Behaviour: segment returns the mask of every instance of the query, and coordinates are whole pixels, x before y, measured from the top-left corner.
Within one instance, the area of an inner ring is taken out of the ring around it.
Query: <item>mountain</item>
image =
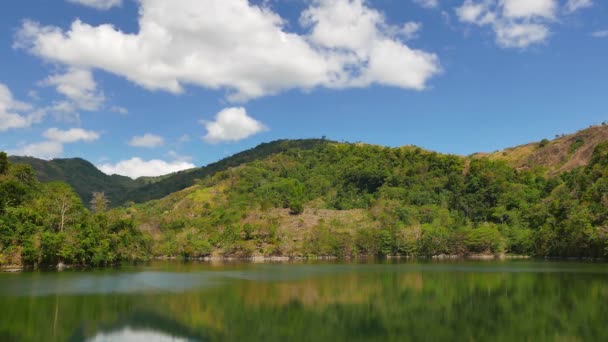
[[[540,142],[535,142],[510,148],[492,153],[480,153],[473,155],[477,157],[487,157],[493,160],[506,160],[510,166],[519,169],[530,169],[536,167],[544,168],[549,174],[554,175],[580,167],[588,164],[595,148],[598,144],[603,142],[608,141],[608,126],[604,124],[590,127],[572,134],[557,136],[552,141],[545,139]]]
[[[306,150],[292,149],[215,173],[192,186],[158,199],[117,209],[116,214],[135,222],[141,231],[151,236],[153,255],[198,257],[211,255],[219,257],[284,256],[331,256],[348,257],[395,254],[408,255],[517,254],[564,257],[608,257],[608,142],[595,143],[599,128],[538,145],[528,154],[548,163],[534,167],[513,168],[514,159],[501,154],[485,157],[477,155],[473,158],[435,153],[411,146],[392,148],[365,144],[325,143]],[[564,152],[564,147],[582,137],[594,148],[590,155],[575,154],[582,146],[569,147],[564,155],[576,155],[585,165],[554,175],[546,171],[556,166],[536,150]]]
[[[49,161],[30,157],[10,156],[9,161],[15,164],[25,164],[29,165],[36,171],[36,175],[39,181],[43,182],[58,181],[69,183],[85,204],[89,203],[92,197],[92,192],[104,192],[110,201],[114,202],[117,198],[130,189],[145,185],[145,180],[134,180],[128,177],[117,175],[109,176],[99,170],[91,163],[81,158],[55,159]]]
[[[38,166],[40,179],[63,179],[79,187],[80,193],[112,189],[112,197],[133,201],[108,211],[105,199],[97,196],[90,210],[86,210],[68,185],[61,183],[38,184],[29,166],[9,163],[4,153],[0,153],[0,264],[55,264],[59,263],[103,264],[156,257],[313,257],[317,256],[356,257],[362,255],[418,255],[517,254],[541,256],[602,258],[608,256],[608,141],[604,141],[605,127],[593,127],[575,134],[486,155],[467,157],[437,153],[413,146],[393,148],[359,143],[341,143],[323,140],[286,140],[263,144],[202,168],[189,170],[156,179],[136,180],[102,175],[88,162],[79,159],[44,161],[21,159]]]
[[[43,182],[56,181],[63,181],[71,185],[84,202],[88,204],[93,192],[104,192],[113,207],[129,202],[139,203],[160,198],[193,185],[196,179],[202,179],[217,172],[249,162],[265,158],[271,155],[293,149],[309,149],[326,142],[326,139],[301,139],[299,140],[279,140],[262,144],[201,168],[191,169],[157,177],[141,177],[135,180],[128,177],[116,175],[108,176],[96,168],[92,163],[79,158],[45,160],[29,157],[10,156],[9,160],[13,163],[30,165],[36,172],[39,181]]]
[[[329,141],[322,139],[303,139],[299,140],[279,140],[262,144],[206,166],[157,177],[141,177],[136,180],[117,175],[109,176],[100,171],[92,164],[80,158],[45,160],[28,157],[10,156],[11,162],[31,165],[36,172],[40,181],[45,182],[56,180],[64,181],[72,186],[85,204],[90,201],[92,192],[104,192],[111,202],[111,206],[118,206],[130,202],[141,203],[166,196],[172,193],[192,186],[197,179],[202,179],[221,171],[292,149],[310,149]],[[520,170],[536,168],[542,168],[551,176],[588,164],[594,149],[601,142],[608,141],[608,125],[598,125],[567,135],[558,136],[553,140],[545,140],[522,145],[491,153],[475,153],[472,158],[486,157],[492,160],[504,160],[512,167]]]
[[[203,167],[179,172],[155,182],[139,187],[131,189],[118,198],[117,203],[125,203],[129,201],[140,203],[151,200],[161,198],[174,192],[184,189],[193,185],[197,179],[201,179],[232,167],[257,160],[263,159],[274,154],[286,151],[290,149],[309,149],[326,142],[324,139],[302,139],[300,140],[279,140],[267,143],[263,143],[251,149],[246,150],[226,158]]]

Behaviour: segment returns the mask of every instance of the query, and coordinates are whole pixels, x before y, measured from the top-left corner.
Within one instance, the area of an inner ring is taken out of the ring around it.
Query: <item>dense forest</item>
[[[101,265],[114,263],[123,260],[138,260],[149,256],[149,239],[137,229],[133,220],[107,213],[107,201],[101,193],[92,194],[91,210],[87,209],[78,196],[67,183],[59,182],[39,183],[31,167],[23,164],[13,164],[8,161],[6,153],[0,151],[0,264],[9,265],[56,265],[60,264]]]
[[[515,167],[506,160],[480,155],[467,157],[439,154],[411,146],[396,148],[315,140],[308,143],[283,143],[271,153],[241,156],[233,162],[217,163],[214,170],[186,172],[202,176],[165,197],[137,204],[132,202],[112,210],[104,193],[95,192],[85,204],[67,184],[58,182],[39,183],[29,166],[9,163],[5,154],[0,155],[0,264],[106,264],[161,256],[202,257],[244,257],[267,256],[308,257],[330,256],[343,257],[390,255],[422,256],[484,254],[509,254],[556,257],[582,257],[599,258],[608,256],[608,142],[586,145],[590,157],[584,164],[555,174],[543,166]],[[572,154],[584,144],[578,140],[569,141],[568,153]],[[535,155],[551,147],[551,142],[534,144]],[[155,183],[168,182],[171,177]]]

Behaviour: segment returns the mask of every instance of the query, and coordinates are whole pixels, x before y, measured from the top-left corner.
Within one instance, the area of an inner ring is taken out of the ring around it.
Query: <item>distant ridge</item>
[[[267,143],[263,143],[251,149],[240,152],[234,155],[200,168],[195,168],[157,177],[141,177],[135,180],[125,176],[115,175],[107,175],[99,170],[91,163],[81,158],[55,159],[49,161],[31,157],[12,156],[8,159],[13,163],[20,163],[32,166],[40,182],[63,181],[72,186],[86,205],[90,202],[92,192],[104,192],[112,206],[118,206],[131,201],[138,203],[160,198],[193,185],[196,179],[201,179],[223,170],[260,159],[291,149],[308,149],[330,141],[323,139],[300,139],[298,140],[278,140]]]
[[[81,158],[59,159],[48,161],[30,157],[10,156],[11,163],[24,163],[32,166],[41,182],[64,181],[71,185],[86,205],[90,201],[92,191],[104,192],[111,202],[111,206],[119,206],[129,202],[140,203],[161,198],[194,185],[196,181],[233,167],[258,160],[262,160],[276,154],[292,149],[311,149],[321,144],[338,142],[321,139],[299,139],[297,140],[277,140],[259,145],[203,167],[186,170],[158,177],[142,177],[135,180],[128,177],[116,175],[109,176],[100,171],[91,163]],[[559,136],[552,140],[544,139],[543,141],[530,143],[491,153],[475,153],[470,158],[481,158],[486,157],[492,160],[505,160],[512,168],[521,169],[542,168],[550,176],[589,164],[594,148],[601,142],[608,141],[608,125],[596,125],[572,134]],[[419,149],[414,146],[403,146],[407,149]],[[367,144],[356,143],[352,146],[362,146]]]
[[[128,190],[143,185],[142,181],[137,181],[125,176],[115,175],[109,176],[99,170],[91,163],[81,158],[55,159],[49,161],[31,157],[11,156],[9,159],[11,163],[20,164],[28,164],[35,170],[38,180],[42,182],[58,181],[62,181],[71,185],[85,204],[88,204],[92,196],[92,192],[105,192],[106,196],[113,202],[118,198],[119,194],[123,193]]]
[[[595,125],[572,134],[564,135],[559,136],[552,140],[545,140],[509,148],[488,154],[489,153],[480,153],[473,155],[476,157],[487,157],[494,160],[505,160],[511,166],[518,169],[528,169],[536,167],[545,168],[549,174],[556,174],[589,164],[594,148],[601,142],[608,141],[608,125]]]

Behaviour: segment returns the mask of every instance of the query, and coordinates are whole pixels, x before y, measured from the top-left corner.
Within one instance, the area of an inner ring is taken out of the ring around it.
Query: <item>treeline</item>
[[[0,265],[56,265],[60,263],[84,265],[108,265],[124,260],[145,259],[149,254],[149,241],[135,226],[133,221],[116,216],[106,212],[108,202],[102,194],[95,194],[91,204],[94,210],[90,211],[85,207],[76,193],[66,184],[61,182],[39,183],[31,167],[23,164],[12,164],[8,161],[6,153],[0,151]]]
[[[158,254],[204,256],[215,250],[228,255],[318,255],[353,256],[361,254],[376,255],[430,255],[449,254],[506,253],[556,257],[608,257],[608,143],[598,145],[588,166],[554,177],[547,177],[543,169],[515,170],[502,161],[494,161],[484,158],[466,158],[429,152],[414,147],[390,148],[366,145],[326,143],[309,150],[294,149],[217,174],[202,181],[198,191],[135,207],[137,219],[158,224],[164,235],[155,249]],[[297,236],[281,229],[281,222],[271,215],[252,223],[245,219],[251,212],[265,213],[274,208],[290,208],[291,214],[297,215],[306,210],[327,209],[340,210],[363,209],[367,215],[355,225],[345,226],[338,220],[323,222]],[[210,188],[221,194],[212,196]]]
[[[88,264],[99,265],[158,256],[301,256],[416,255],[515,254],[555,257],[608,257],[608,143],[598,144],[587,166],[550,178],[542,168],[518,170],[501,161],[439,154],[412,147],[391,148],[359,144],[346,144],[316,140],[314,146],[286,148],[261,160],[256,160],[206,176],[193,187],[172,194],[162,199],[127,206],[107,211],[107,201],[100,193],[94,196],[89,211],[69,187],[62,183],[39,184],[29,166],[8,163],[5,153],[0,156],[0,264]]]

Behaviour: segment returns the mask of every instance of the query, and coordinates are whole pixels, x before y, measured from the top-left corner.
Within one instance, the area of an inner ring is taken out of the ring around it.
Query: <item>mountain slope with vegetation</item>
[[[55,159],[49,161],[30,157],[11,156],[9,159],[11,163],[18,164],[26,164],[32,167],[36,174],[37,179],[41,182],[46,183],[54,181],[61,181],[69,184],[83,201],[85,203],[89,203],[92,198],[92,192],[104,192],[110,201],[114,201],[127,191],[145,185],[146,181],[144,179],[134,180],[128,177],[117,175],[109,176],[99,170],[91,163],[81,158]]]
[[[478,154],[475,156],[484,156],[494,160],[506,160],[510,166],[519,169],[527,169],[538,167],[546,169],[550,174],[555,175],[579,167],[587,165],[591,159],[594,150],[597,145],[608,140],[608,125],[602,124],[585,129],[572,134],[556,136],[554,140],[543,139],[539,142],[531,143],[499,151],[489,154]]]
[[[30,165],[34,170],[39,181],[43,182],[60,181],[68,183],[80,197],[84,203],[89,203],[93,192],[103,192],[110,202],[110,206],[118,206],[128,202],[140,203],[150,200],[161,198],[172,193],[194,185],[196,179],[201,179],[213,174],[245,163],[264,158],[291,148],[309,149],[326,141],[322,139],[302,139],[300,140],[279,140],[262,144],[201,168],[186,170],[158,177],[141,177],[134,180],[128,177],[117,175],[106,175],[89,162],[80,158],[44,160],[31,157],[10,156],[9,160],[13,163]]]
[[[326,143],[309,150],[292,149],[267,158],[214,174],[191,187],[161,199],[120,209],[123,215],[137,222],[141,230],[153,236],[152,250],[155,255],[198,257],[211,255],[244,257],[257,256],[288,256],[293,257],[326,256],[353,257],[359,255],[429,255],[500,254],[504,253],[559,257],[603,257],[608,255],[608,142],[596,146],[588,165],[554,176],[547,175],[543,169],[517,170],[501,160],[443,155],[416,148],[388,148],[359,144]]]
[[[89,264],[106,264],[126,260],[156,257],[316,257],[320,256],[355,257],[362,255],[421,255],[518,254],[555,257],[608,257],[608,141],[598,142],[605,127],[585,130],[594,134],[572,136],[536,147],[527,160],[552,144],[560,151],[580,137],[587,138],[584,144],[572,149],[571,156],[593,146],[592,152],[578,159],[582,165],[560,171],[553,163],[515,167],[516,158],[509,159],[502,155],[465,157],[435,153],[411,146],[395,148],[317,140],[280,141],[262,145],[201,169],[191,170],[166,178],[148,186],[169,182],[148,196],[152,198],[172,189],[178,190],[163,197],[138,204],[133,203],[107,211],[107,199],[100,193],[94,194],[90,212],[66,184],[55,182],[39,184],[30,167],[0,161],[0,263],[46,264],[54,262]]]
[[[251,149],[243,151],[231,156],[203,167],[184,171],[178,172],[157,182],[135,188],[125,193],[117,199],[117,204],[123,204],[129,201],[140,203],[151,200],[160,198],[194,185],[197,179],[201,179],[232,167],[268,157],[272,155],[292,148],[309,149],[324,142],[324,139],[302,139],[300,140],[279,140],[261,144]]]

